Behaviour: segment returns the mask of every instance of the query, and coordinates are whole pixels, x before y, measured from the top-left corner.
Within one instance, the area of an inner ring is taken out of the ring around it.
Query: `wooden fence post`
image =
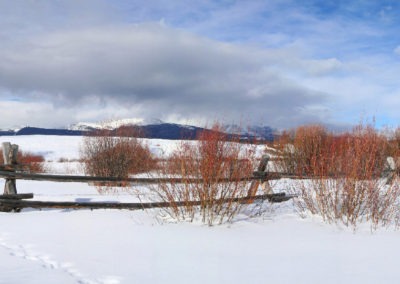
[[[256,172],[254,172],[254,176],[256,177],[260,177],[260,179],[257,179],[252,181],[247,195],[248,197],[252,197],[256,195],[257,191],[258,188],[262,180],[265,178],[266,174],[266,170],[268,162],[270,158],[268,155],[263,155],[260,161],[260,163],[258,167]]]
[[[4,164],[8,166],[13,166],[17,164],[18,146],[19,145],[12,144],[9,142],[4,142],[3,144],[2,142],[3,150],[3,154]],[[16,179],[14,178],[6,178],[5,186],[4,189],[4,193],[5,195],[12,194],[17,194],[16,185]]]
[[[397,175],[399,170],[399,166],[398,168],[399,162],[399,158],[396,159],[396,160],[392,157],[388,156],[390,157],[387,157],[386,162],[384,166],[384,168],[382,172],[382,177],[386,178],[387,179],[386,184],[390,184]]]

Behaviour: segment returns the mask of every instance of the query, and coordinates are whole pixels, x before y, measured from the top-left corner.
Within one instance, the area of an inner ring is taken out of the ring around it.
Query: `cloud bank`
[[[48,34],[30,39],[27,43],[16,48],[0,48],[0,86],[8,92],[23,100],[50,102],[59,108],[67,107],[73,109],[83,105],[100,108],[98,113],[92,111],[94,117],[100,118],[102,110],[113,103],[126,114],[128,109],[134,110],[132,116],[159,117],[163,119],[178,118],[190,120],[208,120],[224,118],[226,120],[250,119],[282,126],[290,125],[295,118],[299,123],[322,118],[320,113],[305,111],[326,100],[324,94],[300,85],[274,68],[277,60],[276,55],[264,50],[218,42],[157,24],[150,23],[130,26],[105,26],[100,28]],[[316,73],[326,71],[336,62],[316,63],[309,69]]]
[[[264,124],[280,128],[292,127],[304,123],[355,124],[362,118],[374,116],[379,124],[396,124],[400,118],[399,45],[400,4],[394,1],[374,2],[356,1],[342,2],[278,0],[274,1],[199,1],[189,2],[175,1],[165,5],[165,1],[107,0],[0,1],[0,106],[2,113],[0,128],[24,125],[51,127],[82,121],[98,121],[113,118],[158,118],[172,122],[186,122],[201,124],[218,119],[228,123],[233,122]]]

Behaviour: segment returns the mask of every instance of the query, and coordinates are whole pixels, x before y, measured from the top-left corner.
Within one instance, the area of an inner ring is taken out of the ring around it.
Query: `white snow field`
[[[372,233],[369,225],[361,225],[356,232],[343,226],[325,224],[318,217],[299,218],[290,202],[272,205],[264,204],[260,214],[249,210],[239,215],[232,223],[210,227],[199,222],[189,223],[176,223],[161,216],[158,210],[137,211],[121,210],[41,210],[26,209],[19,213],[0,213],[0,283],[208,283],[400,283],[400,232],[390,229],[379,229]],[[44,154],[49,168],[58,173],[82,174],[76,160],[79,156],[79,147],[82,137],[34,136],[1,137],[0,142],[10,141],[21,146],[22,150]],[[126,191],[100,195],[95,187],[81,183],[62,183],[17,180],[18,193],[34,192],[36,200],[55,200],[62,201],[81,200],[137,201],[136,195]],[[160,154],[168,154],[177,142],[165,140],[147,140],[153,152]],[[73,162],[59,163],[60,158],[66,158]],[[282,188],[291,181],[282,181]]]

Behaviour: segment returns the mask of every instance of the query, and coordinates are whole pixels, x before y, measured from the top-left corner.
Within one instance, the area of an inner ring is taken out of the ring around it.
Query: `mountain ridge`
[[[110,125],[87,123],[89,124],[80,123],[78,127],[60,128],[46,128],[26,126],[15,130],[0,130],[0,136],[29,135],[48,135],[71,136],[81,136],[89,134],[91,132],[101,130],[114,130],[120,127],[133,127],[143,134],[140,137],[154,139],[168,139],[172,140],[187,139],[196,139],[199,132],[205,130],[206,128],[196,126],[162,122],[154,120],[154,124],[136,124],[132,123],[124,124],[116,124],[117,127],[110,127]],[[225,126],[226,131],[225,132],[229,134],[238,134],[244,140],[256,139],[259,140],[273,141],[275,134],[275,130],[267,126],[253,126],[246,129],[241,129],[236,126]],[[99,125],[104,125],[100,127]]]

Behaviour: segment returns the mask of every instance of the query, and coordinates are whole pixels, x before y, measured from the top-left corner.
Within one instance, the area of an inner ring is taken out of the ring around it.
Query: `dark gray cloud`
[[[274,68],[277,58],[266,51],[214,41],[157,24],[152,23],[128,26],[103,26],[96,28],[47,33],[26,39],[24,43],[12,48],[0,46],[0,87],[22,99],[45,101],[60,106],[67,106],[75,109],[91,103],[99,105],[112,102],[125,108],[139,105],[146,109],[138,115],[153,117],[209,118],[224,114],[225,118],[232,120],[247,117],[262,119],[271,124],[285,126],[294,122],[304,122],[300,110],[324,101],[324,94],[301,86]],[[320,113],[308,113],[307,117],[319,119]]]
[[[306,122],[345,123],[357,123],[362,115],[392,122],[399,119],[400,91],[398,82],[399,66],[399,46],[397,10],[378,3],[373,5],[340,3],[327,7],[319,1],[308,1],[307,6],[293,1],[172,1],[100,0],[16,0],[12,1],[0,0],[0,107],[3,111],[0,126],[21,125],[58,126],[83,120],[90,121],[129,117],[144,118],[159,118],[170,121],[201,123],[216,119],[262,123],[277,127],[289,127]]]

